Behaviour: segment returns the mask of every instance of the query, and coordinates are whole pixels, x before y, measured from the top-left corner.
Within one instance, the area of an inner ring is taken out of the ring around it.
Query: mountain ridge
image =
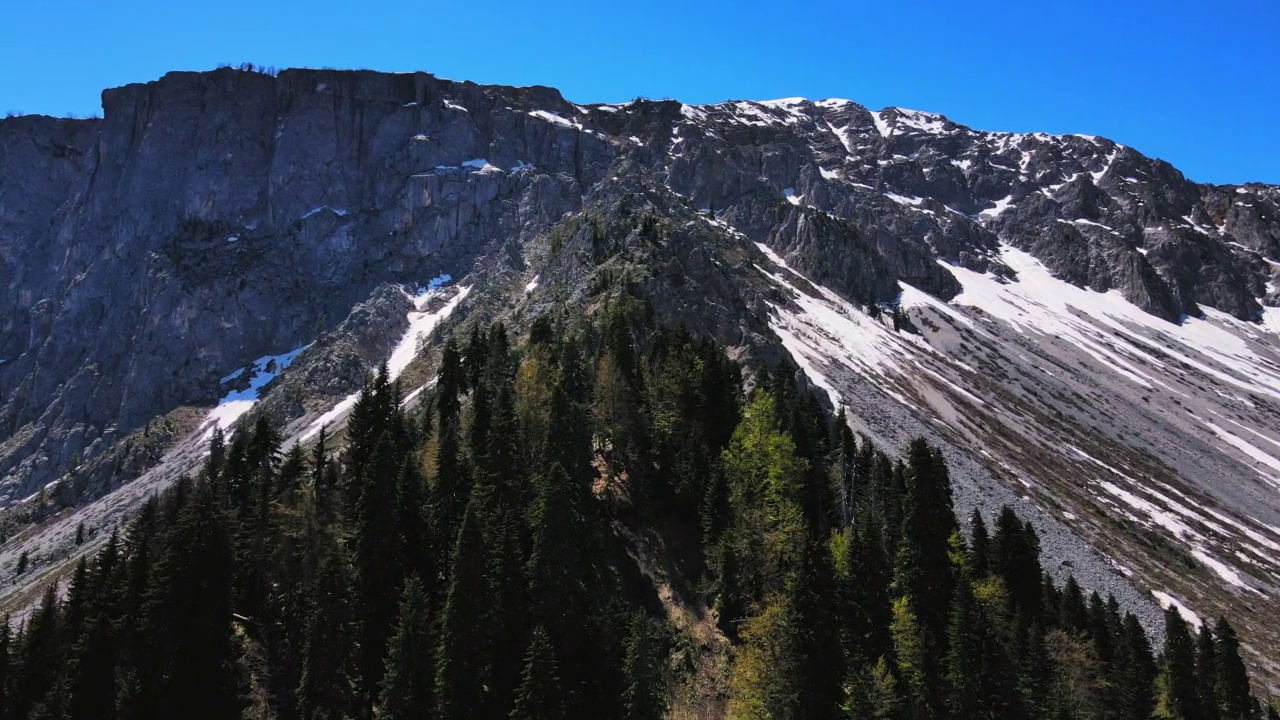
[[[657,314],[724,342],[749,363],[797,362],[809,381],[885,447],[902,446],[900,425],[940,434],[972,505],[1027,496],[1060,524],[1045,540],[1104,583],[1115,559],[1088,559],[1087,544],[1121,547],[1144,560],[1128,570],[1157,592],[1249,617],[1259,592],[1267,605],[1250,625],[1265,639],[1279,569],[1252,551],[1280,541],[1280,509],[1266,475],[1272,448],[1277,401],[1269,392],[1277,345],[1270,325],[1280,256],[1280,189],[1264,185],[1219,186],[1191,183],[1169,164],[1093,136],[979,132],[932,114],[888,108],[874,113],[850,101],[735,101],[694,107],[670,100],[577,106],[549,87],[510,88],[370,71],[290,70],[270,75],[223,68],[104,91],[102,120],[0,119],[0,375],[0,483],[17,517],[58,518],[56,533],[9,543],[0,560],[38,546],[38,557],[64,554],[71,529],[85,507],[167,483],[198,460],[211,420],[201,412],[235,391],[220,381],[254,360],[311,347],[262,385],[250,406],[288,423],[298,438],[353,393],[410,328],[416,288],[445,272],[469,292],[405,372],[424,385],[441,335],[489,318],[521,322],[556,304],[592,309],[605,289],[624,282],[641,290]],[[138,455],[154,421],[180,411],[194,418],[163,433],[169,445]],[[1171,578],[1161,553],[1190,557],[1195,579]],[[1161,324],[1210,329],[1227,354]],[[1151,320],[1097,304],[1113,294]],[[1046,313],[1047,298],[1072,294],[1073,302]],[[54,481],[40,512],[30,510],[36,493]]]

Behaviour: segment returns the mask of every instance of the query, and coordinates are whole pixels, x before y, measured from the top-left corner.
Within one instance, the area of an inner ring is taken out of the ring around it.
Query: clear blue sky
[[[709,1],[587,2],[483,1],[462,2],[226,0],[222,2],[10,0],[0,25],[0,109],[55,114],[98,112],[101,88],[157,78],[166,71],[210,69],[222,63],[428,71],[443,77],[490,83],[552,85],[579,102],[628,100],[637,96],[672,97],[693,103],[792,96],[847,97],[875,109],[891,105],[938,112],[977,129],[1076,132],[1106,136],[1173,163],[1193,179],[1208,182],[1280,181],[1280,3],[1275,0],[1019,0],[812,2]]]

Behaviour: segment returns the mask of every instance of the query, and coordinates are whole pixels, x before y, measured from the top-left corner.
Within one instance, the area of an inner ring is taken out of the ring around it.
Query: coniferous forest
[[[501,324],[444,345],[436,382],[418,408],[403,410],[401,390],[380,373],[365,385],[341,439],[322,436],[312,448],[286,447],[266,418],[225,438],[215,433],[203,471],[153,500],[96,555],[79,563],[63,594],[50,587],[40,607],[20,624],[0,626],[0,718],[88,719],[597,718],[673,718],[672,689],[707,671],[654,578],[640,533],[658,537],[706,625],[730,647],[710,714],[732,718],[927,720],[1147,720],[1276,720],[1276,710],[1253,697],[1235,632],[1226,620],[1195,628],[1168,611],[1163,648],[1153,647],[1138,620],[1112,599],[1086,594],[1072,578],[1058,585],[1042,571],[1036,530],[1011,510],[957,521],[943,456],[919,440],[897,459],[853,435],[842,415],[834,419],[796,385],[793,367],[755,373],[748,383],[721,347],[682,331],[650,330],[614,311],[597,328],[572,329],[539,318],[519,349]]]

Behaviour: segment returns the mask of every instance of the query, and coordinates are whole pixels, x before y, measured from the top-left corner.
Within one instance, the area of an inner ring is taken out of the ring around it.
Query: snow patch
[[[482,172],[489,171],[496,171],[501,172],[500,168],[490,164],[486,159],[480,158],[467,160],[462,163],[460,167],[477,169]]]
[[[979,216],[985,218],[993,218],[998,216],[1008,209],[1013,204],[1012,195],[996,201],[994,207],[983,210],[979,212]]]
[[[1174,607],[1185,620],[1195,628],[1202,624],[1199,616],[1188,608],[1185,604],[1166,592],[1160,591],[1151,591],[1153,595],[1162,608]]]
[[[922,197],[912,197],[900,195],[895,193],[888,192],[883,195],[897,203],[903,205],[919,207],[924,200]]]
[[[241,379],[246,372],[250,373],[248,388],[228,392],[206,416],[199,428],[205,431],[200,438],[203,443],[213,436],[214,428],[228,429],[257,403],[262,389],[289,366],[311,344],[308,344],[282,354],[264,356],[254,360],[251,367],[239,369],[222,378],[220,384],[227,384]]]
[[[567,128],[581,130],[582,126],[576,122],[569,120],[557,115],[544,110],[536,110],[528,112],[528,114],[553,124]]]
[[[433,298],[440,294],[440,288],[452,279],[449,275],[443,274],[428,282],[425,289],[420,287],[412,297],[414,308],[408,314],[409,327],[396,346],[387,362],[388,379],[393,382],[416,357],[420,339],[427,337],[440,323],[451,315],[471,290],[471,286],[459,288],[451,299],[434,312],[423,312],[422,308]],[[305,442],[318,434],[323,428],[334,424],[348,414],[358,399],[360,392],[356,391],[337,403],[334,407],[313,421],[299,437],[299,442]]]
[[[322,205],[312,209],[302,216],[303,221],[308,218],[321,212],[328,211],[340,217],[346,216],[348,213],[347,209],[336,208],[326,205]]]
[[[449,316],[458,305],[470,293],[471,287],[461,288],[444,306],[434,312],[423,312],[422,308],[437,294],[437,288],[431,288],[424,292],[412,297],[415,309],[408,314],[409,328],[396,346],[387,362],[388,376],[390,380],[395,380],[417,355],[419,342],[430,334],[440,322]]]

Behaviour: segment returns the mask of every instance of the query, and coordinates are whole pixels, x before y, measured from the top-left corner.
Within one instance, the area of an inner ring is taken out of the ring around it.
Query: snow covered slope
[[[1273,642],[1280,569],[1280,310],[1267,308],[1258,322],[1251,324],[1212,310],[1174,324],[1143,312],[1114,292],[1099,293],[1057,280],[1029,253],[1001,246],[998,257],[1014,274],[1007,277],[946,265],[963,287],[949,303],[904,284],[899,301],[901,331],[895,331],[888,308],[877,320],[824,287],[797,274],[773,251],[762,247],[774,266],[759,268],[789,299],[771,306],[770,327],[811,380],[856,417],[863,416],[867,382],[956,446],[986,461],[985,466],[1080,535],[1092,539],[1121,575],[1139,580],[1158,602],[1211,618],[1226,606],[1243,615],[1255,633]],[[957,503],[985,505],[969,498],[963,473]]]

